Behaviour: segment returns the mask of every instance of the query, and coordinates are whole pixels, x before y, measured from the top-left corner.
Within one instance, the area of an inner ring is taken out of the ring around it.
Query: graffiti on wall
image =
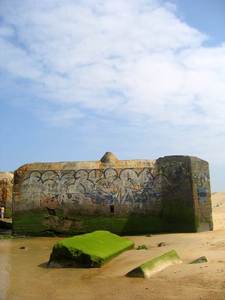
[[[193,174],[193,178],[195,182],[198,186],[203,186],[208,184],[210,180],[209,175],[209,173],[207,172],[201,172]]]
[[[160,167],[160,173],[162,176],[162,190],[164,194],[166,199],[167,199],[168,195],[170,195],[170,197],[175,197],[175,198],[180,194],[178,193],[183,194],[184,192],[184,187],[189,187],[189,181],[190,174],[185,162],[181,161],[164,161],[162,165]]]
[[[123,206],[137,208],[148,208],[159,205],[161,193],[161,184],[162,176],[154,174],[154,171],[150,168],[136,169],[132,168],[122,169],[108,168],[103,170],[97,169],[93,169],[89,170],[85,169],[64,171],[32,171],[23,181],[21,185],[21,192],[26,203],[29,202],[35,206],[39,202],[39,206],[48,208],[49,213],[54,213],[54,209],[70,204],[75,207],[84,205],[95,206]]]
[[[204,203],[208,200],[208,189],[204,187],[198,187],[197,190],[198,198],[200,202],[201,203],[205,204]]]
[[[207,172],[199,172],[198,174],[194,174],[193,177],[195,183],[197,188],[197,192],[198,198],[200,204],[204,204],[208,200],[209,188],[209,180],[210,182],[209,173]]]

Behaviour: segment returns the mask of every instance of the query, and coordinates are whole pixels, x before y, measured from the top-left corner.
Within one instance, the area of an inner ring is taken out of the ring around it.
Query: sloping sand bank
[[[214,230],[220,230],[225,229],[225,192],[221,192],[219,193],[213,193],[212,196],[213,218],[214,228]]]

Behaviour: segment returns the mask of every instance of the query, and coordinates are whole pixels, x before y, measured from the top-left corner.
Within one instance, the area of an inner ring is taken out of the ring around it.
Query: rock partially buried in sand
[[[126,276],[130,277],[134,277],[149,278],[154,274],[166,268],[171,265],[175,264],[182,263],[182,262],[175,250],[172,250],[160,256],[154,258],[148,261],[136,268],[127,273]]]
[[[190,263],[191,264],[195,264],[208,262],[208,258],[207,260],[206,256],[202,256],[198,258]]]
[[[72,237],[71,238],[67,238],[57,243],[53,248],[48,264],[49,267],[100,267],[114,257],[126,250],[130,249],[134,247],[134,242],[126,238],[121,237],[108,231],[94,231],[94,232]]]
[[[156,246],[161,247],[168,245],[164,242],[161,242]]]
[[[144,244],[140,245],[139,244],[136,248],[136,250],[146,250],[149,248]]]
[[[24,250],[28,250],[28,247],[24,246],[20,246],[22,247],[19,247],[19,249]]]

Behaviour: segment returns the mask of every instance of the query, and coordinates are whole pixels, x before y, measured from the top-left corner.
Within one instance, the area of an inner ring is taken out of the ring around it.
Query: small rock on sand
[[[156,246],[161,247],[168,245],[164,242],[161,242]]]
[[[24,246],[20,246],[22,247],[19,247],[19,249],[26,250],[28,250],[28,247]]]
[[[202,256],[200,257],[195,260],[191,262],[191,264],[195,264],[208,262],[208,258],[207,260],[206,256]]]

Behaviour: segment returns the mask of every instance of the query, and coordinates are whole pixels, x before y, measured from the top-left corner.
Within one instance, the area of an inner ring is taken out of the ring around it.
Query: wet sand
[[[44,264],[48,260],[53,244],[61,238],[37,238],[6,240],[0,240],[0,300],[59,300],[63,299],[90,300],[97,300],[102,299],[106,300],[157,299],[207,299],[212,300],[225,299],[225,193],[220,193],[213,195],[213,215],[216,231],[208,232],[184,234],[169,234],[129,237],[138,245],[144,244],[148,246],[148,250],[130,250],[118,256],[100,269],[47,269]],[[172,266],[156,274],[149,280],[144,279],[128,278],[123,275],[147,259],[163,253],[174,248],[183,260],[182,264]],[[188,264],[193,260],[204,255],[208,258],[208,262],[200,264]],[[156,246],[161,242],[165,242],[167,246],[161,247]],[[25,245],[26,249],[19,249]]]

